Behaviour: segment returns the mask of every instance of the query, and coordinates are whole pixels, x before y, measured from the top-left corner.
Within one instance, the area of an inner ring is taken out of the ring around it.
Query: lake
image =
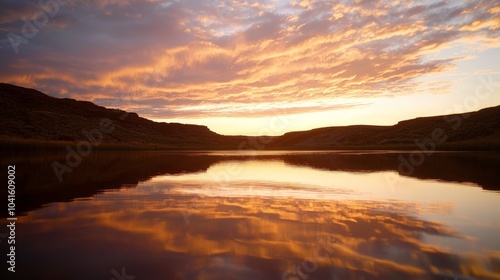
[[[346,151],[302,152],[290,151],[198,152],[94,152],[73,166],[67,166],[65,154],[39,153],[2,155],[2,166],[16,165],[16,275],[20,279],[187,279],[302,279],[500,279],[500,153],[444,152],[428,154],[384,151]],[[58,178],[53,168],[55,161],[70,168]],[[7,251],[6,238],[2,236],[2,254]],[[3,210],[2,221],[7,217]]]

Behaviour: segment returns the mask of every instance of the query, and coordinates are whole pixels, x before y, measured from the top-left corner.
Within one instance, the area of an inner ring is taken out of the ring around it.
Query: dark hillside
[[[48,96],[36,90],[19,87],[7,84],[0,84],[0,105],[2,109],[0,113],[0,129],[3,137],[50,141],[73,141],[88,140],[87,135],[93,135],[99,140],[99,134],[92,134],[97,128],[104,136],[101,143],[141,145],[160,145],[165,148],[220,148],[230,146],[233,138],[227,138],[211,131],[206,126],[188,125],[173,123],[159,123],[140,117],[134,113],[129,113],[115,109],[108,109],[89,102],[70,99],[60,99]],[[111,131],[107,133],[102,133],[101,124],[102,120]]]
[[[261,137],[225,136],[213,132],[205,126],[155,122],[121,110],[102,107],[89,102],[70,99],[62,99],[51,97],[36,90],[0,83],[0,139],[4,147],[29,147],[31,142],[40,149],[85,140],[94,140],[100,148],[123,145],[131,149],[228,149],[235,150],[239,148],[250,149],[291,149],[310,150],[333,149],[419,149],[425,141],[425,147],[442,150],[500,150],[500,106],[488,108],[472,113],[419,118],[402,121],[393,126],[380,126],[360,125],[320,128],[307,131],[291,132],[280,136],[268,138],[264,142]]]

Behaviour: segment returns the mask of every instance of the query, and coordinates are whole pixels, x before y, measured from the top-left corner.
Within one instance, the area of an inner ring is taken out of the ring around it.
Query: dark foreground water
[[[66,166],[65,154],[3,155],[1,160],[6,178],[8,165],[16,165],[16,224],[15,273],[8,272],[5,260],[8,249],[6,234],[7,206],[2,209],[1,244],[3,279],[113,279],[117,280],[174,279],[224,279],[287,279],[292,280],[337,279],[500,279],[500,155],[492,153],[437,153],[430,155],[389,152],[343,152],[137,152],[129,153],[95,152],[62,174],[60,183],[53,169],[54,160]],[[2,197],[8,197],[4,187]]]

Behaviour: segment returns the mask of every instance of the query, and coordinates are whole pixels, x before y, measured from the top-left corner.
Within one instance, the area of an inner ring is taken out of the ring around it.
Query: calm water
[[[500,155],[492,153],[437,153],[420,157],[408,153],[372,152],[143,152],[138,153],[95,152],[64,176],[60,183],[50,165],[55,160],[64,163],[64,154],[3,155],[1,165],[16,164],[17,174],[16,276],[20,279],[187,279],[303,279],[500,279]],[[6,241],[2,238],[2,256],[6,251]]]

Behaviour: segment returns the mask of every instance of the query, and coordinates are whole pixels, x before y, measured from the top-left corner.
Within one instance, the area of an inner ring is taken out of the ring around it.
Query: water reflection
[[[278,160],[294,166],[305,166],[320,170],[362,172],[362,173],[388,171],[399,173],[399,153],[371,151],[357,152],[258,152],[228,152],[159,153],[155,152],[94,152],[69,174],[65,174],[63,182],[59,182],[51,165],[54,161],[64,162],[66,154],[41,153],[19,154],[4,153],[0,158],[2,165],[16,164],[19,170],[17,194],[20,198],[17,207],[22,212],[38,208],[45,204],[57,201],[70,201],[75,198],[88,197],[104,190],[125,187],[134,187],[140,182],[162,174],[183,174],[204,172],[215,164],[230,161],[237,163],[247,160]],[[497,168],[500,164],[500,155],[496,153],[476,153],[462,152],[460,153],[437,153],[427,158],[423,165],[417,168],[411,177],[422,179],[434,179],[472,184],[488,190],[500,191],[500,173]],[[235,171],[223,170],[232,177]],[[2,188],[0,192],[6,196],[6,189]],[[0,216],[5,217],[3,211]]]
[[[161,195],[154,200],[141,190],[122,190],[98,195],[94,200],[56,204],[32,213],[22,220],[20,230],[24,249],[18,255],[36,255],[37,275],[49,275],[55,268],[63,267],[62,276],[67,279],[77,271],[90,268],[86,275],[94,277],[110,268],[126,265],[129,271],[146,279],[280,279],[283,272],[292,271],[294,266],[314,257],[314,246],[321,246],[330,251],[329,257],[319,258],[314,275],[317,280],[335,277],[342,279],[431,279],[440,275],[473,275],[479,279],[498,278],[499,270],[491,270],[498,255],[479,251],[459,252],[422,241],[424,235],[447,237],[473,243],[458,232],[439,223],[422,220],[408,214],[407,205],[393,202],[388,210],[385,203],[351,201],[353,202],[261,198],[226,198]],[[89,263],[92,267],[83,267],[82,263]],[[339,240],[334,243],[321,240]]]
[[[328,162],[325,154],[266,154],[260,158],[219,154],[184,155],[180,154],[159,155],[142,153],[125,155],[115,154],[96,155],[100,159],[84,165],[60,184],[53,186],[45,180],[24,174],[26,182],[38,181],[45,188],[32,186],[20,191],[25,199],[33,189],[45,195],[44,207],[28,205],[34,209],[19,219],[18,238],[19,272],[22,277],[61,279],[112,279],[111,270],[126,267],[126,271],[138,279],[420,279],[500,279],[500,225],[496,206],[500,200],[497,193],[453,181],[424,180],[399,175],[394,169],[384,167],[380,170],[353,163],[359,160],[333,154]],[[59,202],[61,197],[50,195],[62,191],[67,198],[75,194],[86,198]],[[372,158],[367,165],[375,165],[372,161],[391,161],[394,157],[378,155]],[[387,179],[398,176],[398,184],[389,187]],[[30,159],[32,167],[46,161]],[[22,167],[31,166],[18,159]],[[84,195],[87,187],[92,196]],[[497,160],[490,157],[479,161]]]

